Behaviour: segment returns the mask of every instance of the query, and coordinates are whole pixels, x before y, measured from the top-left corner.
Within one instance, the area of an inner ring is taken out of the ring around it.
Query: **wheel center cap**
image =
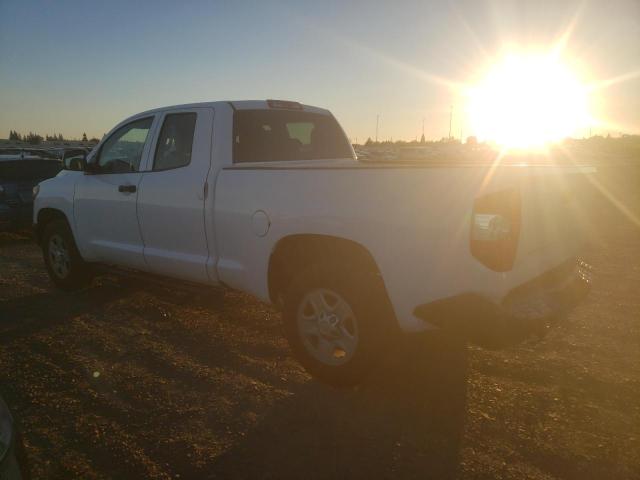
[[[337,331],[338,319],[336,315],[332,314],[326,314],[322,313],[318,321],[318,327],[321,334],[326,337],[331,337],[336,335]]]

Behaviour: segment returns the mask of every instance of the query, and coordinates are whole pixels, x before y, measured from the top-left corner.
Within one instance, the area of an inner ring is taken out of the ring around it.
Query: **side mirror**
[[[86,168],[86,159],[87,153],[83,150],[69,150],[64,153],[62,161],[63,161],[63,167],[65,170],[80,171],[84,171]]]

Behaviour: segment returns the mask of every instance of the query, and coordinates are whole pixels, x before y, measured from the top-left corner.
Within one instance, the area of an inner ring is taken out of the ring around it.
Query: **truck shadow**
[[[103,306],[132,292],[125,292],[116,286],[102,286],[100,287],[91,287],[79,292],[70,293],[56,292],[42,292],[0,301],[0,344],[6,344],[19,339],[28,337],[35,334],[41,330],[50,328],[64,323],[76,316],[98,310]]]
[[[275,406],[246,437],[217,459],[211,471],[222,478],[422,478],[452,478],[457,476],[460,446],[466,418],[466,390],[468,365],[466,345],[433,333],[401,338],[383,365],[359,387],[347,390],[336,390],[311,380],[303,384],[287,399]]]

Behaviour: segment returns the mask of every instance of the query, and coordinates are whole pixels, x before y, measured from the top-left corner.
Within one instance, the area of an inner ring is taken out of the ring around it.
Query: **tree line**
[[[39,134],[30,131],[28,134],[21,134],[14,130],[10,130],[9,136],[9,140],[23,142],[30,144],[39,144],[44,141],[51,142],[61,142],[67,140],[76,140],[74,139],[65,139],[62,134],[45,135],[45,137]],[[83,133],[81,141],[86,142],[99,142],[99,139],[94,137],[88,140],[86,133]]]
[[[402,146],[406,145],[411,146],[421,146],[441,144],[461,144],[462,142],[460,139],[452,137],[443,137],[439,140],[426,140],[423,134],[421,139],[408,141],[404,140],[397,140],[395,141],[392,139],[376,141],[371,139],[370,137],[365,141],[364,146],[385,146],[393,145]],[[478,144],[478,139],[474,136],[467,137],[465,144],[474,146]]]

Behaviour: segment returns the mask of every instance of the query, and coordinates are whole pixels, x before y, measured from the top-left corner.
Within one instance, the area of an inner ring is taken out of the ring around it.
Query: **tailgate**
[[[592,167],[564,167],[550,165],[544,166],[502,167],[486,182],[481,194],[476,197],[474,202],[470,249],[472,256],[491,271],[502,274],[499,290],[504,294],[510,289],[543,273],[580,254],[589,233],[588,216],[580,200],[583,185],[588,181],[586,175],[596,172]],[[492,290],[493,281],[484,285],[487,289]]]
[[[596,169],[589,167],[550,167],[535,167],[520,181],[521,203],[521,230],[514,268],[514,273],[525,272],[527,276],[542,273],[571,257],[577,256],[585,245],[588,233],[587,214],[582,207],[580,197],[586,179],[585,175],[594,173]]]

